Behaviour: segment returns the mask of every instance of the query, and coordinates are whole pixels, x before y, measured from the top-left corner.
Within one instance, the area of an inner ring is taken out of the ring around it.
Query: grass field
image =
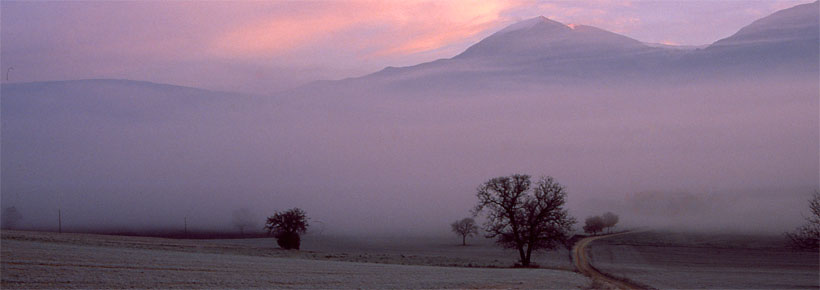
[[[782,236],[769,236],[718,234],[704,234],[665,232],[641,232],[594,241],[590,249],[593,265],[600,270],[618,277],[624,277],[642,284],[661,289],[817,289],[820,285],[820,259],[817,252],[809,251],[796,251],[788,248]]]
[[[302,252],[279,250],[272,239],[212,240],[188,240],[79,234],[63,234],[13,231],[2,231],[2,288],[300,288],[538,288],[575,289],[587,287],[590,282],[583,276],[567,270],[544,269],[476,268],[476,266],[510,266],[515,259],[514,254],[486,244],[464,247],[439,241],[378,239],[365,242],[354,239],[323,237],[306,238]],[[543,263],[554,257],[567,260],[566,256],[555,253],[538,258]],[[475,267],[443,267],[435,265],[454,265]],[[567,262],[555,262],[556,267]]]
[[[488,239],[475,239],[466,248],[454,237],[370,238],[309,235],[304,237],[301,251],[280,250],[271,238],[228,239],[177,239],[85,234],[65,234],[19,231],[3,231],[0,246],[2,270],[2,288],[353,288],[482,288],[581,289],[592,286],[590,279],[574,272],[566,249],[540,254],[533,261],[543,267],[539,269],[510,269],[517,259],[516,252],[497,247]],[[603,272],[628,279],[650,287],[666,289],[816,289],[820,286],[820,258],[817,252],[796,251],[786,248],[781,236],[765,236],[663,232],[640,232],[597,240],[589,248],[592,264]]]

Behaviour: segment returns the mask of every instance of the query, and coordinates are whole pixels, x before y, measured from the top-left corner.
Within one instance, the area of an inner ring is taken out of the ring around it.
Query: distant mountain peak
[[[547,18],[543,16],[539,16],[518,22],[506,27],[477,43],[455,58],[479,58],[504,61],[508,60],[516,62],[526,59],[544,59],[599,57],[609,52],[616,53],[628,50],[649,48],[638,41],[625,36],[591,26],[573,24],[567,25]]]
[[[820,36],[820,2],[813,2],[778,11],[756,21],[729,37],[709,45],[687,46],[668,44],[644,43],[626,36],[592,26],[560,23],[542,16],[527,19],[508,26],[485,38],[454,57],[402,68],[388,68],[376,74],[387,79],[408,81],[422,79],[432,83],[453,78],[462,81],[492,77],[520,76],[524,79],[551,79],[560,77],[586,79],[599,76],[617,75],[651,77],[655,75],[669,76],[712,74],[742,75],[748,72],[788,72],[817,73],[817,60],[820,55],[818,44]]]
[[[566,27],[566,25],[543,16],[539,16],[532,18],[528,19],[514,23],[497,32],[496,34],[502,34],[511,32],[515,31],[531,29],[537,27]]]
[[[757,20],[739,30],[738,32],[729,37],[720,40],[714,43],[711,47],[719,47],[754,44],[761,44],[784,41],[804,40],[813,42],[816,47],[816,40],[820,34],[820,2],[816,1],[815,2],[798,5],[793,7],[777,11],[770,15]]]

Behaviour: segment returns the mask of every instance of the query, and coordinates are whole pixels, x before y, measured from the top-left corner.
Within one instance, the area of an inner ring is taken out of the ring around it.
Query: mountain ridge
[[[810,39],[818,39],[819,35],[818,30],[820,15],[820,1],[814,1],[816,2],[797,5],[793,7],[780,10],[754,21],[748,25],[743,27],[731,36],[721,39],[709,46],[711,47],[746,44],[751,43],[772,41],[769,34],[776,34],[782,38],[777,41],[789,41],[806,37]]]
[[[136,86],[140,86],[144,88],[161,89],[184,90],[199,91],[210,94],[244,95],[237,92],[214,90],[196,87],[166,83],[162,83],[143,80],[124,79],[114,78],[93,78],[91,79],[57,80],[26,82],[5,82],[0,85],[6,89],[13,89],[28,86],[72,86],[93,84],[102,85],[115,85]]]
[[[490,79],[519,77],[523,80],[545,81],[587,80],[604,77],[634,78],[644,76],[691,75],[704,74],[726,74],[725,67],[742,68],[735,71],[744,74],[759,74],[768,70],[798,67],[795,71],[817,73],[819,28],[820,20],[820,0],[780,10],[756,20],[727,37],[705,46],[680,47],[645,43],[623,35],[588,25],[568,25],[540,16],[524,20],[505,27],[476,43],[455,56],[403,67],[387,67],[374,73],[337,80],[316,81],[278,94],[285,94],[315,87],[334,87],[349,82],[399,82],[401,87],[414,87],[413,81],[421,81],[423,87],[431,82],[445,83],[448,75],[456,78],[455,87],[476,78],[472,83],[483,83]],[[784,31],[793,32],[785,37],[771,36]],[[85,81],[119,81],[116,79],[90,79]],[[176,87],[215,91],[183,86],[171,85]],[[151,85],[161,83],[143,82]],[[4,85],[24,83],[4,83]]]
[[[733,75],[741,77],[756,77],[777,71],[783,72],[818,73],[818,24],[820,20],[818,1],[780,10],[753,22],[732,35],[708,45],[682,48],[647,44],[623,35],[586,25],[566,25],[541,16],[514,23],[483,39],[455,56],[406,67],[389,67],[377,72],[348,80],[378,80],[401,83],[400,87],[413,87],[412,81],[420,81],[419,86],[448,86],[444,80],[450,78],[456,80],[454,86],[485,83],[494,79],[510,77],[541,82],[586,81],[614,77],[622,80],[661,77],[677,82],[694,77],[706,78],[710,75]],[[764,31],[753,35],[768,41],[753,43],[738,42],[733,45],[723,45],[748,36],[750,31]],[[789,36],[779,37],[778,32],[786,32]]]
[[[453,57],[453,59],[482,58],[493,58],[497,60],[506,61],[500,58],[509,58],[514,55],[524,60],[563,57],[572,57],[576,58],[593,57],[603,52],[610,53],[625,52],[629,50],[645,49],[650,48],[639,41],[628,37],[591,26],[581,25],[570,26],[544,17],[538,16],[509,26],[469,47],[463,52]]]

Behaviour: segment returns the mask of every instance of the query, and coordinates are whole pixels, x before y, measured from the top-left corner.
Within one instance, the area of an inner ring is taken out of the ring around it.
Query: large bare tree
[[[540,250],[551,250],[562,244],[567,238],[575,221],[564,208],[567,194],[564,188],[551,177],[541,178],[531,190],[530,175],[515,174],[491,179],[480,186],[477,191],[478,203],[473,212],[476,215],[485,212],[487,221],[484,225],[488,237],[494,237],[499,245],[517,250],[520,257],[521,266],[530,266],[533,251]]]

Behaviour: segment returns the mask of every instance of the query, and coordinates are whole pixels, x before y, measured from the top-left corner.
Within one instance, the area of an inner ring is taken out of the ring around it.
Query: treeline
[[[595,235],[600,232],[607,230],[609,233],[613,227],[618,223],[619,219],[618,215],[614,214],[610,212],[607,212],[600,216],[593,216],[589,217],[585,220],[585,224],[582,229],[587,233]]]

